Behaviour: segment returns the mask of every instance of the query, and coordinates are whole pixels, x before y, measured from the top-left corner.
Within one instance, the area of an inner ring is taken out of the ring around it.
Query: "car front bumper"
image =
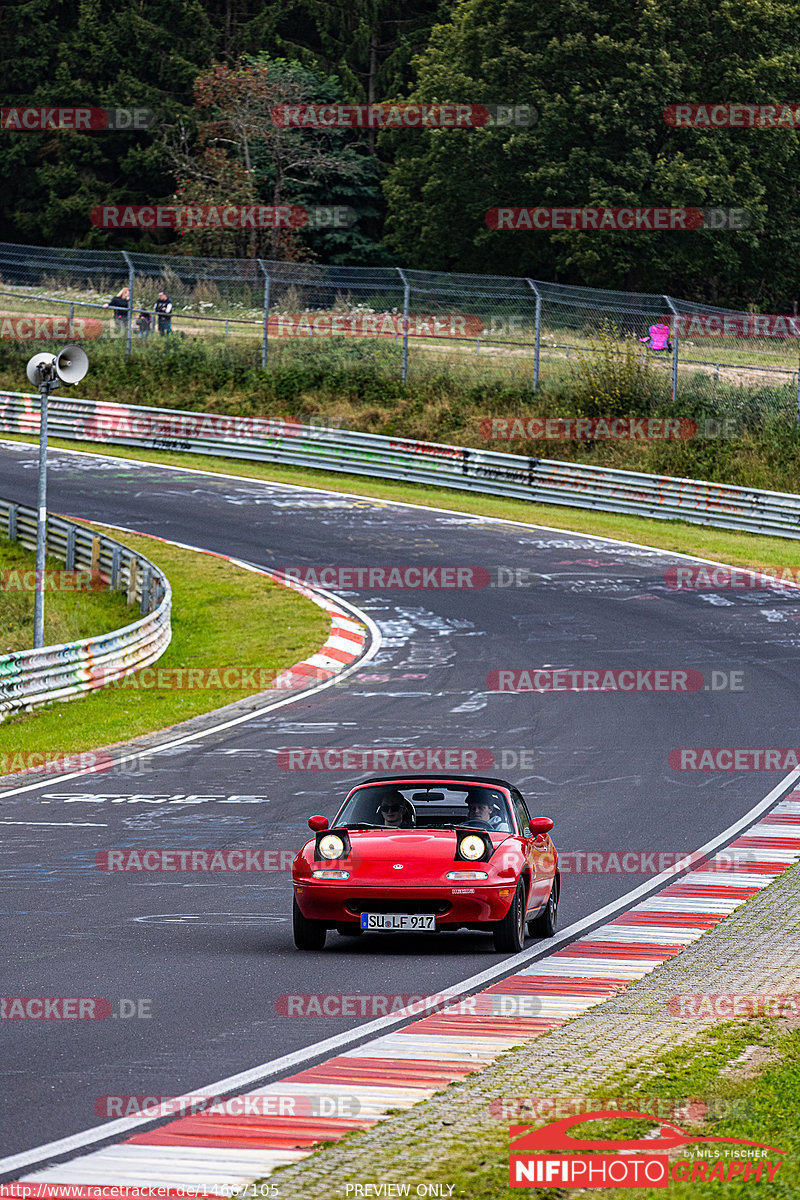
[[[498,922],[506,916],[515,895],[515,883],[462,885],[418,887],[362,886],[353,881],[304,880],[294,882],[294,890],[298,905],[304,917],[333,924],[360,923],[360,912],[435,913],[437,929]]]

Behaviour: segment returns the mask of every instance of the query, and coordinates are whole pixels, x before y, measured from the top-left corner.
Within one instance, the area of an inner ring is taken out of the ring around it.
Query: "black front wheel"
[[[295,898],[293,898],[293,931],[295,946],[302,950],[320,950],[324,948],[327,933],[327,929],[324,922],[306,918],[302,913]]]
[[[557,916],[559,893],[559,881],[557,876],[553,882],[546,907],[537,917],[528,922],[528,932],[531,937],[542,938],[546,939],[554,936],[557,926]]]
[[[497,951],[510,952],[518,952],[523,949],[525,938],[525,916],[526,900],[524,884],[519,880],[513,901],[505,917],[495,925],[493,932],[494,946]]]

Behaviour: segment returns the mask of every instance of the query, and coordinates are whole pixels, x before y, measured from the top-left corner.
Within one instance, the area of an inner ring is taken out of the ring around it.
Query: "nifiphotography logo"
[[[740,1180],[756,1183],[771,1183],[781,1166],[784,1152],[772,1146],[747,1140],[717,1136],[699,1136],[673,1125],[660,1122],[657,1132],[638,1139],[584,1140],[568,1135],[572,1126],[588,1121],[642,1118],[652,1125],[653,1117],[642,1112],[613,1109],[580,1114],[537,1128],[527,1125],[510,1125],[510,1187],[540,1187],[544,1185],[575,1188],[667,1188],[671,1183],[694,1182],[730,1182]],[[712,1149],[691,1151],[678,1149],[691,1143],[706,1144]],[[669,1151],[678,1151],[681,1156],[671,1162]]]

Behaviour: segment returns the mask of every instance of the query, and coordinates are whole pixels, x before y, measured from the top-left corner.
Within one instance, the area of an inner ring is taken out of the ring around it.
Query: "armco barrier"
[[[139,601],[141,619],[120,629],[75,642],[0,656],[0,721],[12,711],[81,695],[153,663],[164,653],[171,639],[171,589],[167,579],[154,564],[115,540],[56,516],[47,516],[47,550],[64,562],[68,570],[85,568],[106,575],[112,588],[125,588],[129,602]],[[0,523],[10,539],[34,550],[36,545],[37,515],[35,510],[0,497]]]
[[[558,505],[687,522],[800,539],[800,495],[765,491],[702,481],[603,468],[477,449],[310,426],[283,419],[229,416],[60,398],[48,404],[48,425],[51,436],[111,444],[177,450],[272,463],[278,463],[434,485]],[[20,393],[0,393],[0,432],[37,434],[39,398]]]

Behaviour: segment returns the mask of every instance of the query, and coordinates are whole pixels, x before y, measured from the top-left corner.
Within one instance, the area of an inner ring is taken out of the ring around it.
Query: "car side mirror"
[[[326,830],[329,826],[328,818],[323,815],[313,815],[308,820],[308,825],[313,832],[318,833]]]
[[[529,824],[529,829],[532,835],[536,837],[547,834],[553,829],[554,825],[553,820],[545,816],[538,816],[530,819]]]

